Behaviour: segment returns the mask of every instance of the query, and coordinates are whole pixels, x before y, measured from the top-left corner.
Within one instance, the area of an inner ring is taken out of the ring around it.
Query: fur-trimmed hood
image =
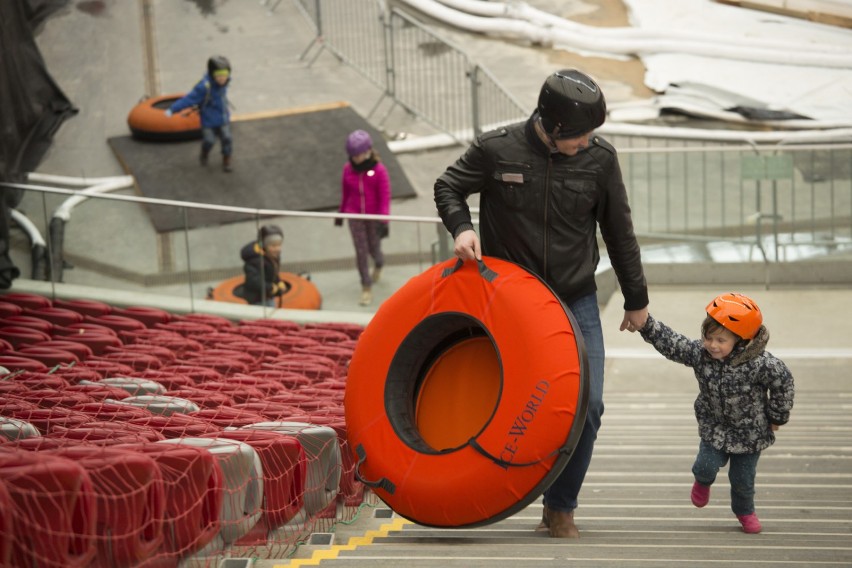
[[[769,333],[767,328],[762,324],[753,339],[746,342],[742,342],[731,356],[731,365],[736,366],[756,358],[762,354],[765,350],[769,340]]]

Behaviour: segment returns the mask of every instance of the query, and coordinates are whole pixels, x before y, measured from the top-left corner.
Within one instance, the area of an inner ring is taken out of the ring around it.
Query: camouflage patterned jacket
[[[794,398],[794,384],[792,374],[782,361],[764,350],[770,335],[763,325],[753,341],[738,344],[727,358],[720,360],[712,359],[704,349],[702,339],[694,340],[678,333],[649,315],[647,323],[640,331],[641,336],[666,358],[692,368],[699,385],[699,393],[694,406],[700,437],[717,449],[733,454],[754,453],[774,444],[775,437],[770,424],[783,425],[788,421]]]

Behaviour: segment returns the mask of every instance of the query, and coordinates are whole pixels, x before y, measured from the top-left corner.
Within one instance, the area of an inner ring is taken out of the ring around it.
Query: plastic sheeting
[[[662,94],[651,105],[658,109],[676,109],[684,104],[684,95],[689,96],[691,106],[687,113],[710,116],[717,111],[736,113],[747,119],[755,119],[754,113],[786,113],[802,127],[801,120],[796,115],[807,117],[815,127],[849,126],[852,120],[852,66],[834,68],[750,61],[734,61],[699,55],[669,52],[665,53],[647,53],[640,55],[647,70],[645,82],[648,87]],[[629,9],[632,26],[650,32],[657,30],[683,30],[698,34],[712,32],[731,39],[746,38],[755,41],[771,41],[801,44],[852,53],[852,30],[810,22],[790,17],[721,4],[707,0],[623,0]],[[751,101],[746,110],[742,104],[743,100]]]
[[[67,4],[67,0],[22,0],[0,3],[0,181],[21,181],[25,173],[36,169],[50,146],[53,136],[63,121],[78,112],[49,74],[33,36],[34,30],[48,17]],[[10,208],[17,206],[22,196],[22,190],[5,188],[0,203],[0,288],[8,289],[20,273],[9,257]]]

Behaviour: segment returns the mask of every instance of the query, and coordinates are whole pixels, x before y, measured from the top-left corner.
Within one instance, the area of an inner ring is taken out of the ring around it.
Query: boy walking
[[[232,172],[231,157],[233,144],[230,126],[230,114],[227,97],[227,91],[231,75],[231,63],[223,56],[213,56],[208,61],[208,72],[188,94],[173,103],[166,113],[169,117],[185,108],[196,107],[200,115],[202,134],[202,144],[200,158],[201,166],[207,166],[209,154],[215,143],[217,138],[221,141],[222,163],[223,171]]]

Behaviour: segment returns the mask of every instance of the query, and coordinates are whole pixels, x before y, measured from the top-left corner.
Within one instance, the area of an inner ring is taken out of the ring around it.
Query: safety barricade
[[[158,395],[165,393],[165,388],[157,382],[152,380],[136,378],[131,376],[108,377],[103,379],[98,383],[126,390],[131,396],[150,395]]]
[[[126,353],[130,352],[137,353],[143,353],[156,358],[162,363],[157,367],[173,363],[177,357],[175,353],[167,347],[158,345],[131,343],[126,343],[119,347],[111,346],[104,350],[104,355],[108,355],[114,353]],[[146,368],[136,370],[144,371],[151,367],[144,367]]]
[[[307,519],[320,516],[335,516],[334,506],[339,487],[341,474],[341,457],[339,445],[335,431],[327,426],[319,426],[308,423],[279,421],[269,421],[245,426],[244,429],[277,432],[295,436],[304,449],[308,464],[305,484],[303,518],[299,515],[292,522],[303,522]]]
[[[179,559],[191,555],[211,542],[220,530],[220,512],[222,508],[224,489],[223,474],[218,462],[207,449],[188,445],[148,443],[119,446],[146,455],[155,461],[160,471],[163,483],[165,505],[163,531],[163,544],[157,552],[155,565],[176,566]]]
[[[176,413],[187,414],[200,410],[199,406],[193,402],[186,399],[164,395],[142,395],[138,396],[132,396],[122,400],[121,404],[127,404],[146,409],[151,413],[164,415],[168,416]]]
[[[234,402],[231,397],[224,393],[213,391],[206,391],[202,389],[194,387],[185,387],[167,391],[163,395],[186,399],[197,405],[201,410],[206,409],[213,409],[232,406]]]
[[[93,421],[93,417],[78,411],[61,407],[45,408],[37,408],[15,411],[11,416],[28,422],[38,429],[43,434],[48,434],[58,428],[72,428]]]
[[[0,477],[0,566],[6,566],[10,565],[14,536],[13,521],[12,511],[13,503],[4,483]],[[2,423],[0,423],[0,428],[2,428]]]
[[[80,362],[80,358],[71,351],[50,347],[37,347],[32,345],[18,346],[17,353],[22,356],[40,361],[49,367],[54,367],[58,365],[72,365]]]
[[[262,465],[263,475],[263,514],[254,528],[236,543],[240,545],[261,544],[267,540],[269,531],[277,529],[292,520],[303,507],[307,462],[306,454],[301,444],[295,436],[273,432],[268,432],[257,430],[231,430],[212,436],[242,442],[251,446],[257,453]]]
[[[221,428],[204,420],[183,414],[173,414],[168,416],[153,414],[149,416],[133,418],[128,421],[129,424],[143,425],[159,432],[167,439],[186,437],[200,437],[221,431]]]
[[[173,319],[172,314],[164,310],[158,308],[141,306],[131,306],[124,308],[113,307],[112,314],[126,317],[140,321],[147,327],[152,327],[156,324],[161,323],[167,323]]]
[[[78,357],[79,360],[85,360],[93,355],[93,351],[87,346],[81,343],[77,342],[60,339],[53,339],[51,340],[32,344],[28,347],[43,348],[53,348],[71,352]]]
[[[238,441],[219,438],[208,438],[186,437],[184,438],[164,440],[160,444],[177,444],[203,448],[210,452],[217,460],[223,474],[223,499],[219,516],[220,522],[220,531],[218,535],[223,545],[230,545],[249,532],[259,520],[262,513],[261,505],[263,498],[263,471],[260,459],[256,451],[249,445]],[[210,548],[218,546],[214,540]]]
[[[64,299],[56,298],[52,303],[54,307],[62,308],[75,311],[83,315],[99,316],[108,314],[112,311],[112,307],[108,304],[94,300],[84,299]]]
[[[22,568],[81,568],[89,566],[96,553],[95,537],[97,513],[91,479],[83,466],[71,460],[39,452],[9,451],[0,448],[0,477],[9,495],[12,528],[14,535],[26,535],[26,538],[13,538],[11,558],[7,565]]]
[[[146,326],[141,322],[132,318],[111,314],[107,314],[100,316],[84,316],[84,321],[86,322],[104,326],[114,330],[117,334],[124,331],[131,331],[135,330],[146,329]]]
[[[163,361],[158,357],[153,354],[140,351],[128,350],[114,346],[109,346],[95,359],[107,361],[114,361],[128,366],[137,372],[144,371],[148,369],[159,369],[164,365]]]
[[[42,435],[35,426],[24,420],[4,416],[0,416],[0,441],[6,440],[13,441]]]
[[[162,477],[156,462],[150,457],[140,453],[110,447],[88,446],[71,446],[55,450],[48,450],[49,454],[73,460],[87,471],[91,479],[97,509],[96,540],[99,550],[92,564],[93,567],[114,568],[132,566],[152,556],[160,546],[163,538],[163,521],[165,506]]]
[[[62,308],[51,306],[32,309],[25,309],[23,313],[50,322],[55,325],[64,326],[83,322],[84,316],[78,312]]]

